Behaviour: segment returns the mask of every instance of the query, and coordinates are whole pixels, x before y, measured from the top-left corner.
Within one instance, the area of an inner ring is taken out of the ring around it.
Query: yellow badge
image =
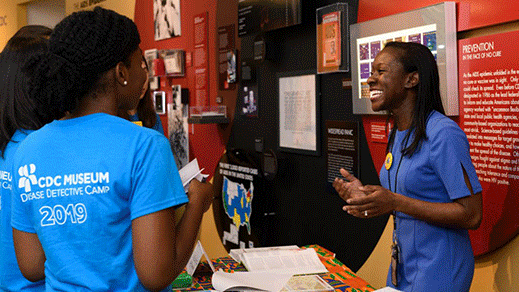
[[[393,156],[392,153],[389,152],[386,156],[385,161],[385,166],[386,170],[389,170],[391,168],[393,160]]]

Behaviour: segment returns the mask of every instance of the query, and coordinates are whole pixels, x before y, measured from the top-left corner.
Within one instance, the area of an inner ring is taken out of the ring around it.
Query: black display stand
[[[254,162],[254,169],[258,169],[257,187],[254,187],[251,199],[250,234],[244,225],[237,226],[229,217],[229,213],[223,214],[224,206],[221,199],[214,202],[213,209],[218,231],[222,240],[225,232],[229,232],[233,224],[238,237],[234,244],[224,245],[228,249],[234,247],[289,245],[299,245],[318,244],[336,253],[336,257],[355,272],[361,267],[372,252],[385,228],[389,215],[370,219],[360,219],[347,214],[341,209],[345,204],[328,181],[327,156],[322,153],[315,155],[282,151],[278,148],[279,138],[279,115],[278,76],[283,73],[302,71],[316,71],[316,9],[339,2],[347,2],[349,24],[356,22],[358,0],[352,1],[303,1],[302,20],[301,24],[264,33],[265,49],[265,59],[260,63],[254,63],[254,36],[241,37],[240,59],[254,74],[245,76],[247,86],[257,86],[259,114],[253,118],[239,113],[243,108],[243,103],[237,101],[229,140],[227,144],[227,152],[239,150],[249,160]],[[318,141],[320,149],[327,149],[322,133],[326,130],[326,121],[348,121],[359,125],[359,178],[365,184],[379,184],[378,171],[374,166],[362,125],[362,116],[352,114],[351,88],[343,88],[343,80],[351,78],[350,73],[338,72],[333,74],[320,74],[318,79],[319,85],[319,118],[317,122],[320,134]],[[224,172],[220,173],[221,165],[227,171],[233,171],[228,165],[220,164],[215,173],[215,194],[221,198]],[[265,157],[269,166],[266,177],[264,169]],[[243,189],[250,190],[249,185],[245,183]],[[241,183],[234,180],[235,187]],[[226,155],[221,161],[230,159]],[[273,153],[265,154],[272,149]]]

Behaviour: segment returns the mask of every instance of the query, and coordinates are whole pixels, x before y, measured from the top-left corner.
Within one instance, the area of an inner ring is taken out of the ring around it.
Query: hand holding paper
[[[195,158],[189,163],[181,169],[179,171],[180,176],[182,181],[185,192],[187,193],[189,188],[189,183],[190,183],[192,179],[196,179],[201,182],[206,178],[209,176],[206,174],[202,174],[203,169],[205,168],[200,169],[198,163],[197,159]]]

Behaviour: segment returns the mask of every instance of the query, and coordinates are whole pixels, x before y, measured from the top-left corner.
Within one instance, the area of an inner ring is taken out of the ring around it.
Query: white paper
[[[262,252],[273,251],[282,249],[299,250],[300,248],[296,245],[289,245],[287,246],[283,246],[265,247],[247,248],[231,249],[229,253],[230,256],[237,262],[243,262],[243,254],[249,252]]]
[[[214,288],[219,291],[237,290],[242,291],[256,289],[262,291],[280,291],[293,275],[284,273],[262,272],[241,272],[227,273],[219,270],[213,274],[211,282]],[[268,281],[264,280],[268,278]]]
[[[198,163],[197,159],[195,158],[181,169],[180,168],[179,172],[184,189],[187,194],[189,187],[189,183],[190,183],[192,179],[196,179],[200,181],[204,181],[202,180],[208,177],[208,175],[206,174],[202,174],[203,169],[205,168],[200,169]]]
[[[203,255],[206,259],[214,274],[215,270],[215,269],[213,265],[202,246],[202,245],[199,239],[186,266],[186,271],[189,275],[193,276],[194,273]]]
[[[307,274],[324,273],[329,272],[324,265],[323,265],[314,249],[310,248],[311,249],[283,249],[253,252],[246,252],[242,254],[243,261],[242,262],[249,272],[267,271],[281,273],[290,273],[295,275],[300,274]]]
[[[402,292],[401,290],[397,290],[391,287],[386,287],[373,291],[376,292]]]

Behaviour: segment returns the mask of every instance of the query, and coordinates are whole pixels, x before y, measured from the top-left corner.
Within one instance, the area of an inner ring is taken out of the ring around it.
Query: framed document
[[[319,105],[317,83],[317,79],[314,72],[305,71],[301,72],[278,73],[279,87],[279,148],[283,151],[314,155],[320,155],[319,130]]]
[[[337,3],[316,9],[316,21],[317,59],[317,74],[340,72],[349,72],[349,18],[348,3]]]

